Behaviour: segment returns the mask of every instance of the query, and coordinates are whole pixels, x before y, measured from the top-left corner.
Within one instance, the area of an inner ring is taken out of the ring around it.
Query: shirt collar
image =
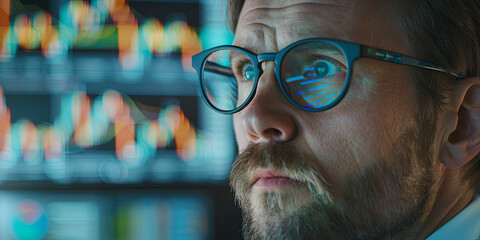
[[[471,203],[443,226],[429,237],[425,240],[436,240],[457,239],[461,240],[480,239],[480,195],[475,195]]]

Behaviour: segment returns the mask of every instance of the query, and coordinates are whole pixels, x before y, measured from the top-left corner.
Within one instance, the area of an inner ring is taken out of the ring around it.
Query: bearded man
[[[235,36],[233,45],[213,48],[194,56],[193,65],[198,72],[203,99],[213,110],[226,114],[232,114],[239,154],[232,168],[230,182],[244,215],[244,238],[252,239],[480,239],[480,200],[474,193],[480,182],[480,22],[480,0],[398,0],[390,1],[366,0],[230,0],[229,5],[229,20]]]

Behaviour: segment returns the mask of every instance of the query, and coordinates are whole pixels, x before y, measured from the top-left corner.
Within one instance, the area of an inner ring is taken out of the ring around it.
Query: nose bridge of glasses
[[[263,53],[265,54],[261,54],[257,55],[258,62],[260,63],[266,61],[274,61],[276,56],[276,54],[274,53]]]
[[[265,71],[266,66],[267,65],[265,65],[267,61],[275,61],[276,55],[275,53],[263,53],[265,54],[261,54],[257,55],[258,63],[260,68],[262,73],[264,69]],[[276,64],[276,63],[277,62],[273,63]]]

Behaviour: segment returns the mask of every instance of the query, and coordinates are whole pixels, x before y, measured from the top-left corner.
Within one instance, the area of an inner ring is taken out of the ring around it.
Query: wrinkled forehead
[[[246,0],[241,12],[235,36],[234,45],[245,47],[257,53],[268,52],[275,52],[294,42],[308,38],[329,38],[357,42],[368,45],[382,40],[376,36],[385,37],[396,33],[392,18],[376,0],[312,0],[308,1],[288,0]]]

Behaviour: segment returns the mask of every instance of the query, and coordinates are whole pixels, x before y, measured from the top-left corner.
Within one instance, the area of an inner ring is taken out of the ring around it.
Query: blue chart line
[[[331,93],[323,98],[320,98],[306,106],[307,108],[312,106],[319,102],[320,100],[325,99],[325,100],[331,98],[335,95],[335,93]],[[335,102],[335,98],[325,103],[323,103],[319,105],[314,107],[315,108],[319,108],[323,106],[327,106],[333,102],[334,100]],[[322,92],[315,95],[321,95],[326,93],[326,91],[324,91]],[[309,98],[305,98],[305,100],[306,100],[312,97],[312,96],[307,97]]]
[[[309,96],[304,98],[305,101],[313,97],[313,95]]]
[[[230,83],[231,89],[237,90],[237,86],[235,85],[231,82]]]
[[[235,90],[237,89],[233,88],[235,89],[230,89],[230,91],[232,94],[233,95],[236,97],[238,97],[236,91]]]
[[[315,104],[324,98],[320,98],[315,101],[306,106],[307,108]]]
[[[230,95],[229,93],[227,97],[226,95],[226,99],[230,101],[230,103],[234,106],[236,106],[238,101],[237,96],[235,92],[230,91]]]
[[[237,106],[237,101],[238,101],[237,99],[238,97],[236,92],[234,88],[232,88],[234,87],[230,88],[226,96],[225,97],[226,101],[229,102],[235,106],[236,104]],[[232,86],[231,83],[230,86]]]
[[[305,78],[303,75],[301,75],[299,76],[293,77],[285,79],[286,82],[288,83],[293,81],[302,80]]]
[[[314,69],[314,67],[308,67],[306,68],[302,69],[305,71],[313,71]]]
[[[238,86],[237,81],[236,82],[235,78],[228,78],[231,80],[229,82],[235,86]]]
[[[319,79],[308,80],[310,81],[306,81],[299,83],[302,85],[310,84],[311,83],[318,82],[323,80],[323,78],[317,78]]]
[[[334,93],[331,94],[325,97],[325,99],[327,99],[332,97],[336,94]]]
[[[309,89],[308,90],[297,93],[296,96],[303,94],[303,93],[313,91],[319,89],[324,88],[329,86],[329,84],[324,84],[326,85],[323,85]]]
[[[324,84],[326,85],[323,85],[309,89],[304,92],[309,92],[315,90],[327,87],[330,85],[328,84]]]
[[[237,98],[236,98],[232,96],[231,97],[232,105],[235,106],[236,106],[238,102]]]
[[[323,106],[326,106],[330,104],[334,101],[336,100],[334,99],[333,99],[330,101],[315,107],[313,108],[319,108]]]

